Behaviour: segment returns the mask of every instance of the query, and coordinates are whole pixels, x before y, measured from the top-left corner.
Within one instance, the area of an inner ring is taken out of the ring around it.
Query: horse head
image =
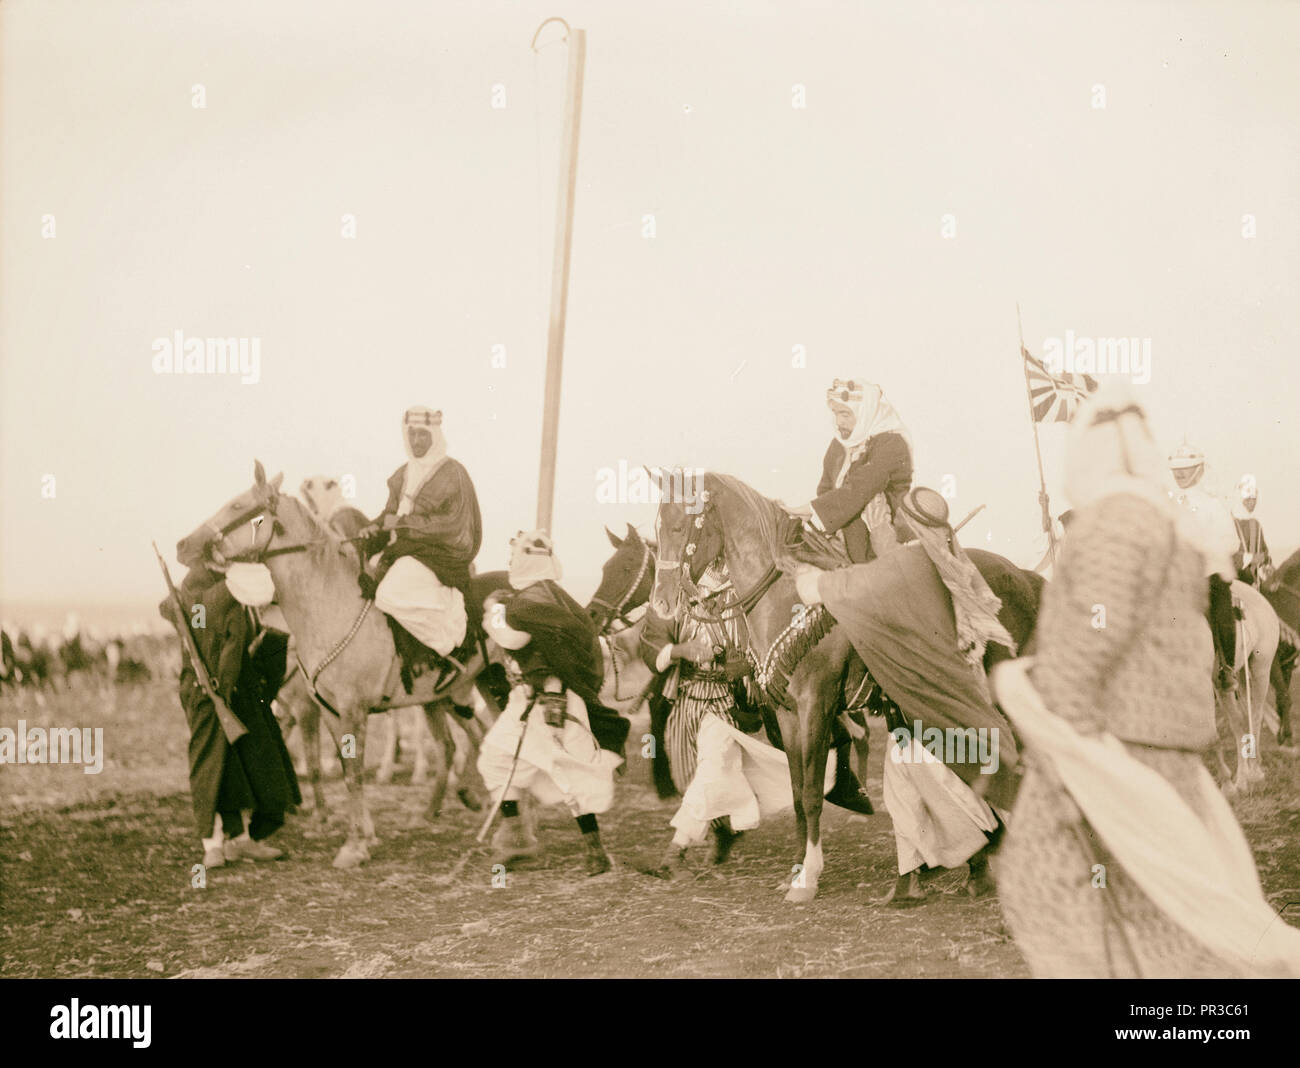
[[[652,565],[654,558],[654,546],[642,538],[629,522],[626,537],[620,538],[606,527],[607,536],[616,551],[603,565],[601,582],[586,609],[600,631],[604,632],[614,620],[625,617],[631,610],[645,603],[649,598],[654,575]]]
[[[706,568],[723,554],[724,542],[721,526],[711,500],[714,491],[710,476],[704,473],[689,478],[678,469],[658,474],[660,502],[656,518],[655,578],[651,596],[652,609],[664,618],[671,618],[683,594],[692,595]]]
[[[231,560],[252,558],[265,551],[277,534],[283,533],[283,527],[276,515],[281,498],[279,491],[283,473],[268,481],[261,461],[255,461],[253,486],[232,499],[177,543],[176,552],[178,561],[185,567],[193,567],[210,563],[222,564]]]

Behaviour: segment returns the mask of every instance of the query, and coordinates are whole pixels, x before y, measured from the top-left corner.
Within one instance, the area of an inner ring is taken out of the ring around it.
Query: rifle
[[[166,563],[154,542],[152,544],[177,614],[177,627],[184,649],[188,654],[199,684],[213,704],[219,722],[229,742],[233,744],[247,733],[247,728],[240,722],[217,692],[207,672],[206,666],[198,652],[188,624],[189,618],[181,603],[178,591],[174,585]]]

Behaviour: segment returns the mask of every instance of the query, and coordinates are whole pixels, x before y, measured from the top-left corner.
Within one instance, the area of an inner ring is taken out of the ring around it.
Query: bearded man
[[[408,461],[388,479],[389,498],[383,511],[361,534],[378,535],[382,551],[375,573],[374,603],[424,646],[447,659],[471,631],[464,594],[482,538],[481,516],[474,485],[464,466],[447,455],[441,412],[414,406],[403,415],[402,430]],[[404,662],[412,662],[399,642]]]

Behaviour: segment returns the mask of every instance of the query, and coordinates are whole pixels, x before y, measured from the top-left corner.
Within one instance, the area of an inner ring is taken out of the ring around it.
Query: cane
[[[490,810],[486,819],[475,839],[476,843],[482,843],[492,823],[504,802],[515,773],[531,713],[535,699],[527,707],[522,718],[521,730],[508,777],[499,797]]]
[[[533,703],[530,703],[523,716],[519,738],[513,758],[510,772],[498,799],[494,804],[475,839],[475,845],[468,847],[446,874],[433,877],[432,881],[435,885],[448,886],[458,878],[476,849],[483,841],[505,798],[516,771]]]
[[[954,534],[960,531],[963,527],[981,511],[987,506],[982,504],[973,510],[959,523],[953,529]]]

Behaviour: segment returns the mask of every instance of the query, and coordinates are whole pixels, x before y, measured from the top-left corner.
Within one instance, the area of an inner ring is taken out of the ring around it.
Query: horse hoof
[[[387,785],[392,783],[394,776],[394,769],[381,769],[376,774],[375,783],[381,785]]]
[[[360,866],[370,859],[369,849],[363,844],[355,845],[350,843],[344,845],[334,859],[333,866],[340,869],[352,869]]]
[[[804,904],[812,902],[816,896],[816,887],[796,887],[792,886],[785,895],[785,901],[789,903],[800,904]]]
[[[979,899],[993,894],[997,888],[989,875],[986,874],[969,878],[962,888],[964,892],[970,899]]]
[[[328,822],[329,816],[328,811],[323,807],[317,806],[309,813],[310,819],[313,823],[319,826],[323,826]]]
[[[462,788],[457,791],[457,795],[464,807],[471,811],[476,812],[481,811],[483,807],[483,801],[467,788]]]

